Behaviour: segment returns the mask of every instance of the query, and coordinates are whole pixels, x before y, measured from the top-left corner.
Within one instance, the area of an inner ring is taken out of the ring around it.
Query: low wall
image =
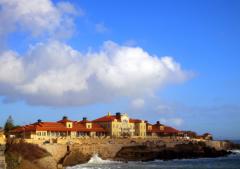
[[[6,167],[6,163],[4,153],[5,149],[5,145],[0,145],[0,169],[5,169]]]
[[[215,148],[217,150],[225,150],[227,147],[228,143],[224,141],[213,141],[209,140],[211,141],[205,141],[205,142],[207,146]]]
[[[72,164],[73,160],[74,161],[81,163],[75,159],[79,158],[83,158],[86,162],[93,154],[97,153],[102,159],[113,159],[120,150],[124,147],[143,145],[147,145],[151,147],[151,144],[153,147],[160,146],[165,146],[171,148],[178,144],[186,144],[190,142],[198,142],[195,140],[187,140],[163,138],[159,139],[160,138],[148,138],[142,139],[138,138],[134,139],[102,139],[90,138],[88,139],[81,139],[71,140],[71,142],[67,141],[62,141],[58,143],[37,144],[42,148],[47,150],[52,156],[57,163],[61,163]],[[219,141],[205,141],[206,145],[210,147],[214,147],[216,150],[220,150],[225,149],[225,142]]]
[[[66,155],[67,151],[67,145],[59,144],[40,144],[39,146],[44,149],[48,151],[52,156],[57,163]]]

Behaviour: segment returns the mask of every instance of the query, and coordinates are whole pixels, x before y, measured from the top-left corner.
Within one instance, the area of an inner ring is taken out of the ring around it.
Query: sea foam
[[[234,150],[229,150],[233,153],[240,154],[240,150],[238,149]]]
[[[87,163],[78,165],[72,167],[68,167],[65,169],[86,169],[90,167],[92,165],[101,164],[99,165],[103,164],[116,163],[121,163],[119,162],[108,160],[104,160],[98,156],[97,152],[96,154],[93,154],[93,155],[89,161]]]
[[[99,157],[98,154],[94,154],[88,162],[88,164],[102,164],[109,163],[113,163],[113,161],[109,160],[104,160]]]

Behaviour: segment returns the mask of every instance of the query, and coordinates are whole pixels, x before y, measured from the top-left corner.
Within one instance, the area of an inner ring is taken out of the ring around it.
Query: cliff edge
[[[71,166],[88,162],[93,154],[97,154],[103,159],[122,161],[148,161],[157,159],[166,160],[188,158],[216,157],[229,155],[231,153],[226,150],[239,146],[231,143],[232,142],[214,141],[207,142],[181,141],[171,141],[165,142],[161,140],[143,140],[121,139],[112,139],[108,140],[86,140],[80,144],[74,144],[70,145],[62,144],[46,144],[38,145],[26,143],[11,144],[7,145],[6,155],[7,169],[58,169],[67,166]]]
[[[41,148],[37,145],[26,143],[20,143],[16,144],[8,144],[6,149],[5,156],[7,164],[7,169],[57,169],[57,164],[51,154],[46,151],[46,150]]]

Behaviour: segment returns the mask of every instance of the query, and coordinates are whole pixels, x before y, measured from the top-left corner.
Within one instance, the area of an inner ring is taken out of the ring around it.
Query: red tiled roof
[[[81,120],[83,121],[79,121],[79,123],[91,123],[91,121],[87,120]]]
[[[163,125],[164,124],[155,124],[153,125],[152,126],[152,130],[148,131],[149,132],[163,133],[168,134],[176,134],[180,132],[180,131],[172,127]],[[163,130],[160,130],[160,126],[164,126]]]
[[[141,123],[143,121],[139,119],[129,119],[129,122],[132,123]]]
[[[60,123],[73,122],[74,122],[74,121],[67,119],[63,119],[56,122]]]
[[[114,119],[119,120],[115,115],[106,115],[108,116],[104,116],[100,118],[93,120],[93,122],[110,122],[116,120]]]
[[[93,122],[110,122],[115,120],[115,118],[118,122],[119,121],[121,120],[117,118],[116,115],[106,115],[108,116],[104,116],[100,118],[94,120]],[[139,119],[138,119],[129,119],[129,122],[132,123],[139,123],[143,121]]]
[[[92,131],[101,132],[105,132],[105,129],[100,126],[101,125],[96,124],[92,124],[92,128],[85,128],[87,127],[83,124],[78,122],[73,122],[73,124],[72,128],[67,128],[64,123],[57,121],[59,122],[44,122],[36,123],[20,127],[17,128],[11,131],[12,133],[19,132],[39,131],[84,131],[88,132]]]

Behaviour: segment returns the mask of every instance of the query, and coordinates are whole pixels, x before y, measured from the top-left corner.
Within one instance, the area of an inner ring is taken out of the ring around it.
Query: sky
[[[74,120],[81,120],[83,116],[91,120],[106,115],[108,111],[114,114],[118,112],[127,112],[130,117],[144,119],[152,123],[159,121],[164,124],[176,127],[181,130],[192,130],[200,134],[210,131],[216,139],[240,139],[240,66],[240,40],[240,0],[198,0],[194,1],[186,0],[162,0],[136,1],[118,0],[114,1],[82,0],[61,1],[55,0],[0,0],[0,126],[3,126],[9,115],[13,117],[15,124],[22,125],[32,123],[40,119],[44,121],[55,121],[61,119],[65,115]]]

